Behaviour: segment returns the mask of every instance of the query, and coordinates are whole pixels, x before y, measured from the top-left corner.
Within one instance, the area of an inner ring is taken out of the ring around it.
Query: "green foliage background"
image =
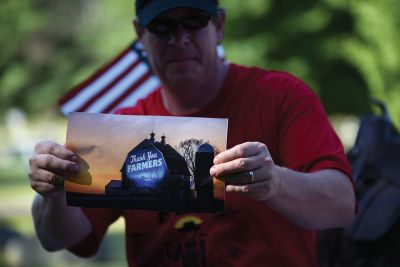
[[[26,177],[28,157],[32,152],[34,144],[48,134],[54,135],[50,139],[62,142],[65,132],[65,122],[58,110],[57,102],[60,97],[131,43],[134,38],[131,21],[134,16],[134,0],[63,0],[0,0],[0,139],[2,143],[0,147],[0,224],[4,221],[17,230],[28,240],[36,240],[29,211],[34,192],[29,188]],[[368,98],[372,96],[385,100],[396,123],[400,127],[400,0],[304,0],[300,1],[278,0],[219,0],[227,12],[224,43],[228,60],[237,63],[287,71],[305,80],[320,97],[330,115],[361,115],[369,110]],[[105,263],[94,259],[92,263],[83,260],[81,265],[74,259],[74,266],[120,266],[125,264],[122,220],[111,235],[109,246],[113,248]],[[26,250],[31,253],[23,254],[21,259],[26,259],[26,266],[71,266],[71,261],[65,260],[63,254],[45,253],[37,243],[37,250],[28,243]],[[21,108],[32,119],[29,124],[15,116],[3,116],[13,107]],[[2,252],[0,249],[0,266],[5,265]],[[11,126],[15,126],[14,131],[10,131]],[[354,144],[352,138],[348,144]]]
[[[322,99],[329,114],[352,114],[359,115],[369,110],[368,97],[373,96],[386,101],[396,122],[400,122],[400,2],[395,0],[305,0],[301,1],[279,0],[221,0],[221,5],[227,9],[227,20],[224,43],[228,61],[288,71],[305,80]],[[134,13],[134,0],[76,0],[72,1],[48,0],[17,1],[13,0],[1,0],[0,5],[0,117],[12,106],[20,107],[33,117],[48,112],[57,112],[56,103],[60,96],[129,44],[134,38],[131,23]]]

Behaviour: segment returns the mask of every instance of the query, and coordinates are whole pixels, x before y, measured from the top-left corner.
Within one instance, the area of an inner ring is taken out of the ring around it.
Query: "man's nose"
[[[169,44],[172,45],[179,46],[177,47],[183,46],[189,43],[190,39],[191,33],[188,29],[184,28],[182,25],[178,25],[175,30],[175,31],[171,33],[169,40]]]

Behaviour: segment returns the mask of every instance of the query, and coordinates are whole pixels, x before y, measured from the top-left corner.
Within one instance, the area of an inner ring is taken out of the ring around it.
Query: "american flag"
[[[60,99],[59,103],[62,114],[67,115],[71,112],[111,113],[116,109],[129,106],[134,106],[138,100],[144,98],[156,89],[160,87],[160,82],[153,73],[146,58],[146,55],[139,41],[134,41],[130,46],[122,51],[111,61],[103,66],[87,79],[73,88],[73,89]],[[220,58],[224,61],[224,51],[221,44],[217,49]]]

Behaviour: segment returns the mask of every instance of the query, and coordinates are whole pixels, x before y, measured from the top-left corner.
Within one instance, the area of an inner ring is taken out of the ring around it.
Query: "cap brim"
[[[180,7],[187,8],[192,8],[200,10],[210,14],[210,15],[215,16],[218,10],[218,6],[212,1],[196,0],[189,1],[187,0],[163,1],[152,1],[141,10],[138,14],[138,18],[140,26],[145,26],[152,20],[159,15],[171,9]]]

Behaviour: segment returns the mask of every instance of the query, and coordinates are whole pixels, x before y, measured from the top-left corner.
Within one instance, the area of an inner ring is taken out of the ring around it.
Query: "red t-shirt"
[[[124,216],[126,221],[126,250],[129,266],[270,266],[305,267],[316,266],[316,240],[315,231],[302,229],[289,222],[265,204],[242,195],[227,193],[225,199],[225,212],[221,214],[161,214],[154,212],[129,210],[83,209],[93,225],[93,233],[85,240],[70,250],[80,255],[89,255],[95,252],[108,226],[120,216]],[[325,169],[337,169],[351,176],[351,170],[344,153],[342,145],[332,128],[317,96],[300,80],[286,73],[274,71],[267,71],[257,68],[249,68],[231,64],[225,81],[217,97],[204,109],[188,116],[219,118],[229,118],[227,148],[249,141],[257,141],[266,144],[275,163],[302,172],[309,172]],[[134,107],[122,109],[116,113],[120,114],[153,115],[172,115],[164,108],[159,89],[140,102]]]

